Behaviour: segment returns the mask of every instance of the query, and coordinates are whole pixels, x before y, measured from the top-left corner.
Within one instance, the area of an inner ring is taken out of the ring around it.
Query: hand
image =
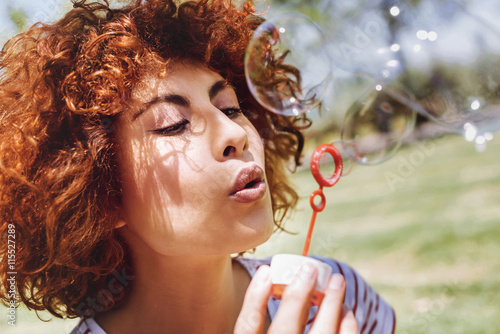
[[[301,269],[290,285],[285,289],[279,309],[267,333],[272,334],[303,334],[308,317],[310,304],[310,299],[316,283],[317,271],[315,267],[306,264]],[[312,326],[308,334],[358,334],[358,329],[356,320],[353,314],[343,303],[346,286],[343,276],[335,273],[330,279],[323,301]],[[247,290],[241,311],[235,326],[234,334],[263,334],[264,330],[267,308],[267,303],[271,290],[270,266],[261,266],[255,275]]]

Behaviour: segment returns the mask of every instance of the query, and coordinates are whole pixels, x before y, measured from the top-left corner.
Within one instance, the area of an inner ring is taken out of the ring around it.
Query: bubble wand
[[[323,211],[326,205],[326,199],[323,191],[323,187],[331,187],[336,184],[339,180],[343,170],[343,161],[340,153],[332,144],[322,144],[317,147],[313,153],[311,159],[311,170],[312,174],[319,186],[319,188],[311,193],[310,198],[310,204],[313,211],[303,250],[302,255],[307,257],[309,250],[313,231],[316,219],[317,213]],[[319,166],[319,161],[324,154],[329,154],[334,158],[335,168],[333,175],[329,178],[325,178],[321,173]],[[315,199],[318,195],[321,201],[317,204],[315,204]]]

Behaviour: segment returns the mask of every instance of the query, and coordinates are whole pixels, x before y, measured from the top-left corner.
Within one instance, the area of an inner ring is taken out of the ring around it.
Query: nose
[[[219,111],[219,114],[212,119],[213,133],[212,143],[213,143],[212,147],[214,156],[218,160],[222,161],[230,158],[241,157],[244,151],[248,149],[249,144],[248,139],[248,134],[242,125],[238,123],[235,119],[231,119]]]

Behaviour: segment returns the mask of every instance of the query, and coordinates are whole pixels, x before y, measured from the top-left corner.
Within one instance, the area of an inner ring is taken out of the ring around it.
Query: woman
[[[119,9],[82,0],[74,3],[74,9],[55,25],[38,25],[8,42],[1,57],[0,108],[0,212],[2,227],[16,234],[16,298],[30,308],[47,310],[57,317],[83,317],[73,333],[299,333],[310,328],[310,333],[353,333],[362,332],[391,333],[394,329],[393,310],[346,265],[324,258],[335,269],[320,310],[308,307],[317,273],[314,268],[304,267],[284,294],[281,302],[270,299],[269,259],[231,258],[231,254],[242,253],[265,242],[275,229],[279,229],[287,211],[295,205],[298,196],[287,182],[285,166],[300,157],[303,139],[299,126],[304,120],[277,116],[263,109],[252,97],[244,80],[243,61],[247,42],[262,19],[253,15],[250,2],[239,11],[224,0],[189,2],[179,5],[167,0],[138,1]],[[7,261],[1,261],[2,298],[9,303],[7,291]],[[287,68],[277,63],[272,79],[285,81]],[[2,260],[8,255],[8,245],[2,243]]]

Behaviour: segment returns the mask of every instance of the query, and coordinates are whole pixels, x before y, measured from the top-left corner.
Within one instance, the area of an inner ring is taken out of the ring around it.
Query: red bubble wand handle
[[[343,165],[341,155],[337,149],[333,145],[327,144],[322,144],[316,148],[311,157],[311,171],[316,181],[319,185],[319,189],[312,192],[310,196],[310,204],[313,211],[311,219],[302,254],[302,256],[307,256],[309,251],[312,234],[316,219],[317,213],[324,210],[326,203],[326,199],[323,191],[323,187],[331,187],[336,184],[342,175]],[[322,156],[327,153],[333,157],[335,165],[335,169],[333,175],[329,178],[324,178],[320,171],[319,163]],[[320,198],[320,202],[315,205],[315,199],[318,195]]]

